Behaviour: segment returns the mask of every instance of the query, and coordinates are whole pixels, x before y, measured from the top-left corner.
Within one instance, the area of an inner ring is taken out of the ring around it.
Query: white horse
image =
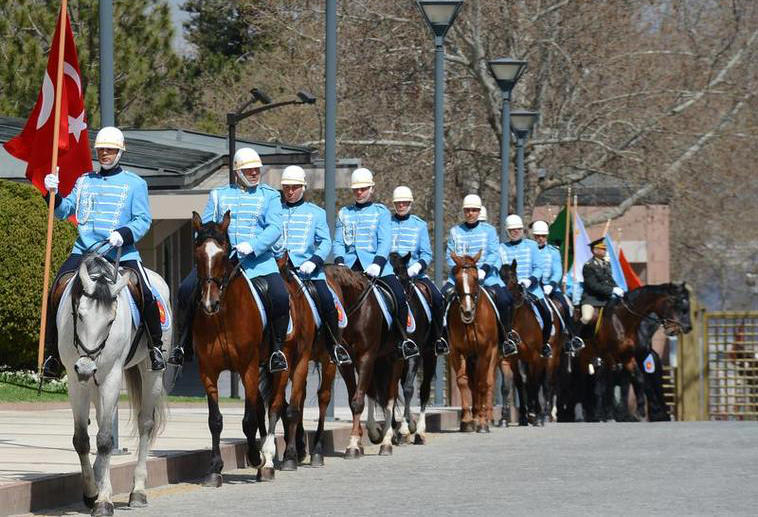
[[[132,341],[137,330],[133,324],[128,297],[128,275],[115,275],[113,265],[101,256],[89,255],[83,259],[77,275],[61,301],[57,316],[59,353],[68,375],[68,391],[74,419],[74,447],[79,456],[83,479],[83,500],[96,516],[113,515],[114,506],[111,500],[110,461],[112,445],[112,422],[123,380],[126,380],[132,413],[139,436],[138,458],[129,503],[132,507],[146,506],[145,480],[147,476],[146,463],[150,445],[162,427],[166,410],[161,371],[151,371],[144,333],[133,355],[126,364]],[[95,404],[98,428],[97,439],[97,457],[94,464],[94,471],[89,459],[90,443],[88,432],[88,420],[91,401]],[[147,269],[149,280],[165,300],[170,300],[167,286],[162,277]],[[171,343],[171,330],[163,332],[163,343]]]

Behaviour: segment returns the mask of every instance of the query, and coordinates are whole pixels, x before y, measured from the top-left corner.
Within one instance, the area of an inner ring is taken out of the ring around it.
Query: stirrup
[[[502,342],[500,346],[501,350],[502,357],[508,357],[514,355],[518,353],[518,348],[516,342],[509,338]]]
[[[338,366],[347,365],[352,364],[352,360],[350,356],[345,347],[338,343],[336,343],[330,355],[330,361]]]
[[[166,369],[166,363],[163,356],[162,350],[152,345],[149,352],[149,356],[151,363],[151,371],[161,371]]]
[[[520,344],[522,341],[520,336],[517,331],[513,330],[512,330],[507,333],[507,339],[511,341],[516,345]]]
[[[185,357],[183,348],[180,346],[176,346],[172,351],[171,355],[168,360],[168,364],[172,365],[181,366],[183,365]]]
[[[406,360],[420,355],[420,352],[416,343],[406,337],[400,345],[400,349],[403,359]]]
[[[435,353],[437,356],[449,354],[450,348],[448,343],[444,337],[440,336],[435,342]]]
[[[585,344],[583,340],[578,336],[574,336],[570,341],[570,345],[572,352],[577,352],[585,347]]]
[[[541,356],[544,358],[548,358],[552,357],[552,348],[550,344],[548,343],[544,343],[541,350]]]
[[[275,373],[289,370],[288,369],[288,365],[286,357],[281,350],[276,350],[272,352],[269,361],[269,370],[271,373]]]

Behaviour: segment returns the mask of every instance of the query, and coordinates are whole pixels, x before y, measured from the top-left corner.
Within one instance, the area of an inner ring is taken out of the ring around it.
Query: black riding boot
[[[500,318],[500,329],[503,339],[500,344],[500,350],[503,357],[508,357],[518,353],[518,345],[520,338],[514,330],[507,331],[508,327],[512,329],[513,312],[513,306],[511,300],[504,299],[502,291],[497,291],[495,300]]]
[[[287,329],[289,322],[289,314],[286,313],[274,319],[271,323],[272,325],[271,331],[272,333],[272,339],[271,343],[272,349],[269,361],[269,372],[275,373],[289,370],[286,357],[282,350],[284,342],[286,338]]]
[[[151,370],[156,371],[164,370],[166,366],[163,355],[162,344],[162,333],[159,310],[155,300],[147,304],[144,310],[144,321],[149,340],[148,344],[149,350],[149,356],[151,363]]]
[[[552,316],[546,304],[546,300],[536,300],[535,302],[543,322],[542,337],[543,344],[541,350],[541,356],[544,358],[550,358],[552,355],[552,348],[549,343],[552,327]]]
[[[324,325],[326,333],[325,338],[325,343],[330,356],[331,362],[339,366],[352,364],[352,360],[346,348],[340,343],[341,333],[338,323],[338,315],[333,303],[326,307],[322,307],[322,313],[324,320]]]

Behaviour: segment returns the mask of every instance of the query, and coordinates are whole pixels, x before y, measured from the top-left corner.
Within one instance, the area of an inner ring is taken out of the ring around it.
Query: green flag
[[[564,241],[566,237],[567,211],[565,206],[559,213],[549,227],[548,242],[560,248],[561,258],[562,264],[564,261],[565,254]],[[568,265],[564,265],[564,270],[566,270],[570,267],[573,260],[573,250],[572,225],[569,219],[568,236],[568,244],[569,248],[568,253]]]

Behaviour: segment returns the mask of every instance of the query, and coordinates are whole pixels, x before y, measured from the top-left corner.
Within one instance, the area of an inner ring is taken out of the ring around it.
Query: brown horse
[[[489,432],[489,423],[492,418],[492,403],[496,364],[498,356],[499,331],[495,308],[488,300],[483,288],[479,285],[477,273],[477,262],[481,255],[481,251],[473,257],[450,254],[454,264],[453,273],[455,280],[455,290],[450,305],[447,319],[450,348],[449,360],[451,368],[455,373],[461,398],[462,416],[460,428],[461,432]]]
[[[649,314],[654,313],[663,326],[666,335],[691,332],[689,292],[685,284],[665,284],[644,286],[629,292],[623,298],[611,301],[604,309],[599,326],[594,319],[592,326],[597,330],[589,336],[584,336],[588,346],[583,349],[580,358],[581,372],[588,372],[590,362],[596,363],[594,378],[594,403],[589,405],[595,409],[585,420],[605,420],[611,416],[607,414],[608,400],[611,395],[609,379],[611,369],[618,363],[630,374],[634,382],[638,382],[641,376],[635,356],[638,329],[642,320],[656,317]]]
[[[402,382],[404,409],[402,416],[396,416],[400,421],[399,432],[401,441],[410,442],[415,434],[415,444],[426,444],[426,427],[425,416],[431,390],[431,382],[435,375],[437,358],[434,348],[432,327],[432,323],[426,313],[419,296],[424,296],[427,305],[431,310],[432,304],[432,298],[427,286],[423,282],[409,277],[407,271],[407,267],[411,254],[407,253],[403,256],[393,252],[389,257],[390,262],[396,275],[403,286],[409,307],[415,318],[416,326],[415,331],[409,337],[420,346],[420,355],[409,359],[404,364],[402,374]],[[411,402],[414,393],[415,381],[420,365],[422,368],[423,374],[419,394],[421,410],[417,423],[413,421],[411,410]]]
[[[375,283],[364,274],[352,270],[345,266],[329,264],[325,266],[325,273],[330,284],[337,288],[340,299],[344,301],[349,323],[343,332],[344,340],[352,346],[352,365],[341,365],[340,372],[347,387],[353,419],[353,425],[350,440],[343,457],[352,459],[360,457],[362,453],[361,438],[363,433],[359,422],[364,409],[366,395],[375,400],[384,410],[384,425],[381,431],[374,429],[372,410],[367,426],[372,443],[381,443],[379,455],[392,455],[392,415],[398,390],[398,383],[402,368],[402,361],[396,351],[396,345],[400,338],[397,331],[388,328],[373,291]]]
[[[264,328],[258,308],[240,268],[229,257],[231,246],[227,232],[231,215],[227,210],[221,223],[210,222],[203,224],[199,214],[193,212],[192,222],[195,233],[194,254],[198,279],[198,296],[192,309],[195,313],[192,330],[195,350],[198,359],[199,373],[207,395],[209,414],[208,422],[212,437],[210,471],[204,481],[205,485],[219,487],[222,483],[223,461],[220,454],[219,445],[223,422],[218,403],[218,377],[223,370],[230,370],[239,374],[245,390],[245,411],[242,423],[248,446],[247,458],[250,465],[258,471],[259,480],[270,480],[274,478],[273,459],[275,452],[274,435],[270,433],[262,447],[263,458],[255,439],[258,422],[257,407],[259,400],[259,365],[262,357],[268,357],[268,347],[264,340]]]

